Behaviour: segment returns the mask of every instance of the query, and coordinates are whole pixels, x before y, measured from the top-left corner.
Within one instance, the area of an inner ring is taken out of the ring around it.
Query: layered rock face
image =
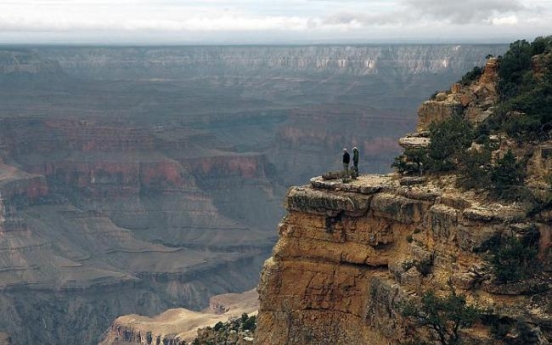
[[[423,74],[442,73],[445,69],[450,72],[463,73],[481,61],[481,50],[492,54],[504,52],[504,45],[412,45],[328,46],[264,46],[250,47],[238,46],[220,47],[214,46],[196,47],[137,47],[112,49],[99,47],[75,48],[42,47],[37,49],[43,56],[57,61],[68,73],[88,78],[103,79],[124,79],[140,77],[179,78],[186,76],[207,75],[221,77],[229,77],[237,75],[253,75],[259,73],[273,75],[291,74],[304,75],[316,73],[325,73],[329,75],[364,75],[393,72],[401,74]]]
[[[428,183],[422,186],[413,185],[392,175],[365,175],[351,183],[345,184],[313,178],[310,185],[291,188],[285,200],[288,214],[279,225],[280,238],[274,249],[272,258],[266,261],[259,286],[261,305],[259,312],[255,344],[394,344],[410,340],[417,334],[401,316],[400,304],[431,289],[447,291],[449,281],[459,293],[467,293],[470,301],[497,313],[499,318],[517,319],[528,323],[543,344],[552,337],[546,305],[534,306],[535,298],[547,300],[548,294],[537,294],[530,299],[531,291],[548,288],[546,280],[513,286],[492,284],[481,274],[485,261],[480,253],[495,237],[512,232],[522,234],[536,228],[543,239],[550,238],[550,219],[527,223],[523,211],[514,205],[486,204],[475,195],[459,193],[455,190]],[[489,330],[465,333],[470,344],[492,344]],[[549,273],[548,239],[541,243],[540,254],[544,259],[543,272]],[[415,265],[422,262],[431,266],[431,273],[423,272]]]
[[[474,124],[479,124],[492,114],[494,104],[498,101],[498,94],[496,88],[496,83],[498,78],[497,65],[497,58],[491,58],[486,64],[478,83],[470,87],[464,87],[458,83],[453,85],[448,93],[441,92],[436,94],[434,99],[426,101],[418,108],[418,122],[417,131],[421,132],[429,129],[429,125],[434,122],[440,122],[453,116],[465,116],[468,121]]]
[[[62,75],[62,70],[59,64],[52,60],[44,60],[39,54],[30,52],[23,50],[2,50],[0,52],[0,76],[1,74],[0,82],[13,81],[18,77],[47,76],[51,77]]]
[[[260,304],[255,344],[397,344],[429,338],[426,327],[417,327],[403,315],[403,306],[431,291],[439,297],[453,293],[465,295],[468,304],[478,306],[484,315],[481,321],[469,329],[460,330],[461,338],[468,344],[549,344],[552,340],[550,279],[551,275],[550,236],[552,229],[550,211],[536,211],[530,214],[522,203],[493,201],[481,192],[464,191],[456,187],[456,175],[402,177],[399,173],[386,175],[364,175],[348,183],[316,177],[311,179],[309,185],[290,188],[285,199],[287,214],[278,226],[279,238],[271,258],[265,262],[259,286]],[[496,61],[491,59],[479,81],[469,86],[455,84],[448,92],[440,94],[419,108],[419,131],[400,140],[404,148],[421,148],[429,144],[426,132],[429,124],[447,119],[456,111],[476,125],[489,114],[496,99]],[[538,241],[538,273],[530,279],[512,283],[499,283],[492,278],[489,249],[502,238],[510,237]],[[552,161],[548,152],[551,142],[519,144],[505,137],[494,154],[498,155],[512,148],[518,156],[532,157],[528,160],[528,184],[540,189]]]
[[[389,163],[400,151],[395,139],[413,128],[416,119],[412,111],[429,94],[448,85],[474,66],[483,64],[485,54],[501,55],[506,47],[502,45],[420,45],[414,46],[384,45],[380,46],[215,47],[129,48],[87,48],[75,49],[41,48],[37,51],[45,57],[57,61],[68,74],[80,78],[124,83],[131,80],[139,82],[131,88],[138,91],[153,83],[165,89],[169,87],[183,91],[178,93],[180,100],[168,99],[162,94],[149,92],[139,103],[130,105],[136,114],[159,113],[159,105],[176,103],[190,115],[232,113],[231,117],[217,115],[217,120],[227,124],[230,118],[232,128],[241,121],[239,113],[247,110],[255,113],[243,120],[250,130],[229,136],[229,130],[222,134],[238,147],[246,147],[254,151],[265,144],[265,140],[274,138],[267,152],[284,185],[298,184],[330,167],[339,167],[339,157],[333,157],[329,152],[340,152],[344,146],[357,146],[363,150],[364,158],[361,162],[361,171],[387,173]],[[195,87],[189,87],[191,80]]]
[[[120,128],[108,121],[32,120],[32,127],[23,119],[3,120],[0,132],[4,145],[3,156],[7,163],[0,164],[0,228],[3,252],[1,282],[4,292],[1,304],[8,317],[0,320],[1,329],[6,330],[17,343],[32,342],[57,343],[62,339],[69,343],[94,343],[113,318],[124,313],[137,312],[145,314],[158,313],[170,307],[185,306],[192,309],[203,309],[212,294],[249,289],[255,285],[261,263],[272,245],[271,234],[263,230],[278,217],[277,200],[272,195],[279,193],[266,178],[267,159],[261,154],[241,154],[230,151],[211,137],[212,146],[204,145],[201,152],[182,150],[178,148],[202,143],[182,134],[171,140],[170,129]],[[249,222],[250,216],[237,220],[237,213],[220,202],[208,184],[216,181],[216,186],[225,185],[228,193],[244,188],[241,206],[251,210],[269,207],[259,212],[255,221]],[[263,199],[263,204],[253,198],[247,200],[248,194]]]

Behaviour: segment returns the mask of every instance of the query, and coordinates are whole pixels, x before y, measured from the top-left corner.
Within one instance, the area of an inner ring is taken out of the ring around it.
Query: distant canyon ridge
[[[417,106],[436,91],[445,89],[475,66],[482,66],[488,54],[501,55],[508,45],[402,45],[342,46],[67,47],[49,46],[0,46],[0,290],[0,330],[15,344],[95,344],[116,316],[133,313],[152,316],[177,306],[201,311],[215,294],[246,291],[257,286],[261,264],[270,255],[283,209],[281,205],[288,186],[306,183],[310,177],[341,168],[341,148],[358,146],[361,153],[360,173],[386,173],[398,152],[397,138],[415,130]]]

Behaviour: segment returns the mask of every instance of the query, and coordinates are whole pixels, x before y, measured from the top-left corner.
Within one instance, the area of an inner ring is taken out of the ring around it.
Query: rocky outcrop
[[[438,296],[449,296],[452,291],[466,296],[467,303],[479,307],[482,312],[481,320],[471,328],[462,330],[461,337],[468,344],[548,344],[552,341],[551,312],[551,271],[550,210],[530,208],[522,202],[497,201],[481,191],[463,190],[457,187],[455,173],[406,177],[396,173],[385,175],[363,175],[352,181],[319,177],[312,178],[309,185],[290,188],[285,199],[287,214],[278,226],[279,239],[270,258],[265,262],[258,288],[261,300],[255,344],[372,344],[377,345],[400,344],[418,339],[428,339],[427,330],[412,323],[403,313],[403,306],[431,291]],[[479,80],[469,85],[454,84],[450,91],[439,93],[419,109],[418,132],[399,140],[404,149],[426,148],[429,143],[427,132],[429,124],[457,116],[463,117],[476,126],[492,112],[496,97],[496,60],[491,58]],[[538,252],[535,273],[530,278],[509,283],[495,279],[496,268],[490,260],[497,242],[514,237],[523,243],[536,242]],[[493,154],[498,157],[510,148],[520,157],[527,157],[527,184],[534,193],[550,198],[549,185],[545,181],[552,158],[549,154],[550,140],[522,145],[501,135],[497,138],[489,138],[498,148]]]
[[[430,181],[416,186],[403,186],[400,179],[393,175],[382,176],[366,175],[348,184],[314,178],[309,186],[290,188],[285,202],[288,213],[279,226],[279,240],[270,259],[266,261],[259,286],[261,302],[255,344],[394,344],[411,339],[412,335],[400,313],[400,303],[431,289],[446,291],[450,281],[458,292],[466,293],[473,302],[488,308],[499,317],[518,318],[540,329],[546,337],[551,337],[546,310],[534,310],[524,290],[507,285],[494,285],[484,273],[486,264],[482,250],[493,238],[527,227],[537,228],[541,238],[549,238],[549,225],[545,222],[533,221],[526,223],[524,210],[515,205],[490,204],[474,195],[439,186]],[[541,243],[540,255],[545,257],[550,248],[546,241]],[[548,292],[548,279],[542,278],[538,284]],[[487,344],[493,343],[488,334],[477,341]],[[428,272],[415,265],[423,261],[431,268]],[[507,307],[503,301],[503,295],[510,295]],[[544,269],[541,274],[547,277],[551,271]],[[530,318],[525,313],[529,307],[532,311]],[[545,258],[543,268],[550,265]]]
[[[408,134],[404,137],[399,139],[399,144],[402,148],[407,149],[419,149],[428,147],[430,143],[429,135],[429,131],[424,131]]]
[[[449,92],[443,92],[436,94],[434,99],[423,102],[418,111],[418,119],[417,132],[429,129],[429,125],[434,122],[440,122],[452,116],[464,116],[472,123],[478,124],[487,118],[492,112],[492,107],[498,99],[498,94],[496,90],[496,82],[498,77],[497,64],[497,58],[489,58],[477,83],[468,85],[453,84]]]
[[[209,308],[200,312],[183,309],[172,309],[152,318],[136,315],[128,315],[117,318],[103,337],[99,344],[104,345],[145,344],[167,344],[177,345],[187,342],[191,343],[198,335],[204,337],[206,332],[218,323],[240,318],[243,313],[250,315],[255,314],[258,307],[258,296],[254,289],[240,294],[228,294],[212,296]],[[238,334],[234,331],[236,339],[228,340],[235,344],[238,340]],[[243,340],[237,344],[244,345],[252,343]]]
[[[418,114],[419,118],[417,131],[428,130],[431,123],[435,122],[440,122],[453,116],[460,116],[463,112],[464,109],[461,102],[455,99],[448,99],[448,97],[443,100],[428,100],[423,103],[418,110]]]

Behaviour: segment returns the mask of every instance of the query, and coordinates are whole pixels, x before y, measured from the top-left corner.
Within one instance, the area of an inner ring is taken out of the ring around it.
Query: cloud
[[[496,18],[491,18],[490,20],[491,24],[499,26],[504,25],[515,25],[519,23],[519,19],[514,15],[511,15],[511,16]]]
[[[299,38],[348,39],[352,37],[368,40],[381,40],[387,37],[433,37],[436,31],[441,35],[454,35],[461,31],[464,37],[470,37],[468,32],[481,32],[484,27],[486,34],[495,29],[516,33],[539,30],[541,36],[552,33],[551,0],[468,0],[456,1],[430,0],[254,0],[13,0],[0,0],[0,42],[11,33],[38,37],[38,33],[52,34],[58,37],[97,34],[100,38],[108,33],[139,36],[168,34],[174,37],[198,37],[202,34],[223,37],[270,37],[277,34],[282,40]]]
[[[237,11],[233,11],[222,9],[195,8],[190,12],[186,11],[158,10],[154,13],[145,9],[136,8],[116,11],[111,7],[90,11],[86,8],[78,10],[73,8],[72,13],[58,11],[55,7],[48,12],[34,13],[10,14],[2,11],[0,6],[0,32],[38,32],[42,31],[55,32],[82,31],[155,31],[178,32],[204,32],[261,31],[271,30],[294,31],[308,30],[316,22],[307,18],[292,16],[255,16]]]
[[[403,0],[396,5],[392,11],[383,11],[375,13],[367,13],[348,11],[342,11],[326,17],[323,22],[329,25],[336,24],[341,25],[359,23],[367,26],[374,25],[412,24],[417,23],[421,24],[430,22],[448,24],[494,24],[498,25],[505,24],[513,24],[519,22],[514,14],[520,12],[527,12],[531,10],[516,0],[488,0],[484,1],[478,0],[449,1],[437,0]]]
[[[386,25],[392,25],[407,22],[411,22],[415,19],[406,12],[381,13],[377,14],[367,14],[355,12],[345,12],[343,11],[324,18],[323,23],[325,25],[347,25],[362,24],[363,26]]]
[[[425,17],[444,22],[448,22],[454,24],[482,23],[487,21],[498,14],[513,13],[523,11],[528,9],[518,0],[473,0],[453,1],[431,0],[404,0],[404,4],[411,10]]]

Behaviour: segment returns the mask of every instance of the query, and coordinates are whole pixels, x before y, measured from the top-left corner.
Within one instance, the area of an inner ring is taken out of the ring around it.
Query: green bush
[[[532,66],[532,57],[537,54],[549,53],[552,49],[552,36],[536,38],[531,44],[524,40],[512,43],[508,52],[499,59],[498,76],[499,74],[498,88],[500,99],[497,114],[493,120],[498,120],[500,127],[510,135],[524,139],[541,139],[541,127],[552,122],[552,58],[541,59],[542,66],[538,69],[540,74],[535,76]],[[514,112],[523,113],[518,116],[508,116]]]
[[[510,150],[500,159],[498,159],[495,165],[490,171],[491,190],[494,197],[510,201],[514,201],[522,199],[526,196],[522,194],[525,189],[523,185],[525,177],[525,172],[521,164],[517,162],[516,158],[512,151]]]
[[[436,295],[434,291],[426,292],[422,297],[420,303],[409,302],[400,306],[401,314],[409,319],[418,326],[426,328],[429,332],[432,342],[444,345],[453,345],[460,344],[460,336],[459,332],[462,328],[469,327],[478,319],[481,312],[477,307],[467,305],[465,296],[456,294],[455,290],[451,289],[451,293],[445,297],[440,297]]]
[[[234,332],[248,334],[254,333],[256,326],[256,316],[249,317],[247,313],[243,313],[240,318],[230,320],[226,322],[218,322],[212,327],[207,327],[203,329],[208,332],[198,332],[199,336],[195,338],[192,344],[202,344],[206,345],[213,344],[223,344],[234,345],[239,343],[239,337],[234,337],[234,339],[229,339],[231,332]]]
[[[469,85],[475,81],[477,81],[484,71],[484,68],[479,66],[475,66],[472,70],[468,72],[461,78],[460,83],[463,85]]]
[[[256,316],[254,315],[250,317],[247,317],[247,314],[244,314],[242,316],[242,329],[245,330],[255,331],[256,327]],[[245,319],[244,320],[244,315],[245,315]]]
[[[509,99],[518,95],[520,91],[520,87],[526,73],[530,72],[531,65],[532,49],[530,44],[525,40],[519,40],[510,44],[509,49],[499,60],[499,66],[498,73],[499,77],[498,90],[502,101],[506,101]]]
[[[432,123],[430,127],[430,142],[427,155],[428,165],[429,170],[435,172],[453,170],[456,166],[458,155],[470,146],[474,138],[474,133],[468,122],[459,116],[454,116],[439,123]]]
[[[539,36],[531,43],[532,55],[534,55],[546,53],[551,51],[552,47],[552,36],[545,37],[541,36]]]
[[[410,149],[406,149],[402,155],[395,158],[392,165],[398,172],[410,174],[422,174],[425,172],[440,172],[452,170],[456,168],[459,153],[463,152],[471,143],[474,137],[474,133],[469,123],[460,116],[454,116],[441,122],[430,124],[430,145],[426,148]]]
[[[214,329],[215,332],[217,332],[225,329],[225,327],[224,323],[223,323],[219,321],[219,322],[216,323],[213,329]]]
[[[509,332],[510,332],[512,327],[512,323],[510,319],[506,318],[500,318],[495,315],[488,315],[484,321],[483,320],[484,324],[488,325],[490,332],[494,339],[500,340],[504,340]]]
[[[491,247],[489,262],[498,283],[507,283],[516,282],[529,277],[533,274],[536,266],[537,253],[536,244],[538,241],[538,230],[534,236],[529,236],[523,241],[514,236],[510,236]]]
[[[479,150],[474,150],[463,152],[459,154],[459,161],[458,168],[459,176],[457,182],[458,187],[466,189],[487,189],[490,183],[490,172],[492,168],[491,161],[491,151],[486,147],[484,147]]]
[[[391,166],[397,170],[398,172],[412,175],[413,174],[423,174],[424,170],[428,160],[427,155],[427,149],[406,149],[403,154],[395,158],[393,163]]]
[[[503,126],[503,130],[510,136],[515,138],[536,139],[538,138],[538,133],[541,126],[541,120],[533,116],[524,115],[520,116],[517,116],[510,118],[504,122]]]

